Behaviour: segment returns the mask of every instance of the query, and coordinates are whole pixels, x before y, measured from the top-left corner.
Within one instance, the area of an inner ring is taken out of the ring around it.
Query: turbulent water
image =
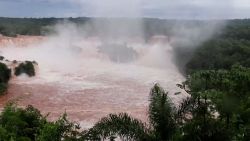
[[[148,43],[143,42],[139,40],[137,41],[126,42],[126,46],[134,50],[138,54],[132,61],[126,62],[113,61],[107,54],[100,52],[99,47],[104,44],[98,37],[92,38],[62,38],[53,37],[46,38],[38,42],[20,46],[17,44],[6,44],[0,48],[0,54],[11,60],[18,60],[22,61],[27,60],[38,62],[37,76],[30,78],[24,75],[17,77],[13,77],[10,83],[8,94],[0,98],[1,108],[8,100],[16,100],[20,106],[24,106],[30,104],[41,110],[43,114],[50,113],[50,119],[55,119],[65,111],[71,119],[80,123],[85,128],[92,126],[94,122],[110,113],[127,112],[138,118],[146,121],[147,108],[148,104],[148,97],[150,89],[155,83],[159,83],[168,91],[172,101],[176,103],[183,98],[186,94],[176,87],[176,84],[184,81],[184,78],[179,72],[173,62],[173,57],[172,48],[164,38],[155,40]],[[182,92],[181,94],[175,95],[176,92]],[[125,44],[123,43],[116,43],[117,44]]]

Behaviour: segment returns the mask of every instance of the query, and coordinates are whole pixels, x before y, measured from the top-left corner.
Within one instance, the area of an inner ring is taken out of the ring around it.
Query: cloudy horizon
[[[182,0],[156,0],[152,1],[148,0],[0,0],[0,17],[31,17],[35,18],[48,17],[150,17],[154,18],[175,19],[233,19],[250,18],[250,0],[188,0],[190,1]]]

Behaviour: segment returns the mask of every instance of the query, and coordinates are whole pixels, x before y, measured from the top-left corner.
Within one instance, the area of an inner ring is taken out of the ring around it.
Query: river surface
[[[0,48],[0,54],[11,60],[18,60],[22,61],[27,60],[35,61],[39,64],[36,68],[37,76],[30,78],[25,75],[17,77],[13,76],[9,84],[8,94],[0,97],[0,107],[3,108],[7,101],[16,101],[19,106],[23,106],[32,105],[40,110],[44,114],[50,113],[48,117],[52,120],[57,119],[62,113],[66,112],[71,120],[79,122],[83,128],[89,128],[102,117],[110,113],[115,113],[126,112],[137,118],[147,121],[147,115],[148,99],[150,90],[155,83],[159,83],[165,90],[169,92],[169,96],[174,103],[178,103],[186,95],[183,91],[176,87],[176,83],[182,83],[185,79],[179,72],[173,62],[172,47],[165,42],[154,42],[150,43],[136,42],[128,45],[138,52],[138,58],[132,62],[124,63],[114,62],[109,59],[106,55],[99,52],[98,47],[102,42],[96,38],[86,39],[81,39],[73,42],[66,39],[64,40],[57,38],[49,38],[33,44],[29,43],[21,46],[16,44],[5,45]],[[182,92],[181,94],[175,95],[176,92]]]

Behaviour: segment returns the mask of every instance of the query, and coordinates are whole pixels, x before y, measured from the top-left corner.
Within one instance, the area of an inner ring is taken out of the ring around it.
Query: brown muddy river
[[[24,75],[17,77],[13,77],[9,86],[8,94],[0,97],[0,106],[3,107],[7,101],[13,100],[17,102],[19,106],[32,105],[40,110],[43,114],[50,113],[49,118],[53,120],[59,117],[63,112],[67,112],[69,118],[80,123],[83,128],[91,127],[97,120],[110,113],[126,112],[145,121],[147,116],[148,97],[150,89],[155,83],[160,83],[168,92],[173,102],[178,103],[179,100],[186,95],[184,92],[179,95],[174,95],[175,92],[181,92],[175,85],[182,82],[184,78],[178,71],[172,60],[172,47],[166,43],[161,43],[155,42],[148,44],[140,42],[129,44],[139,54],[137,59],[128,63],[122,63],[112,62],[106,55],[99,52],[97,46],[103,43],[96,38],[92,39],[80,39],[75,40],[52,37],[44,40],[38,43],[30,43],[21,47],[15,44],[5,45],[0,50],[0,54],[11,60],[34,60],[38,62],[37,73],[35,77],[29,78]]]

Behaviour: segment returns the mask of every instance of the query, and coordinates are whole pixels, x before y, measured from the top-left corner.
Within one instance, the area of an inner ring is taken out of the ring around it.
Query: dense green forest
[[[180,68],[180,69],[184,70],[184,73],[189,74],[201,70],[216,69],[214,70],[223,69],[230,69],[232,65],[237,64],[241,65],[245,67],[250,67],[250,57],[249,59],[250,53],[250,20],[229,20],[223,30],[216,32],[212,38],[199,45],[195,47],[191,47],[187,48],[184,46],[177,46],[175,49],[176,57],[176,61]]]
[[[111,114],[97,122],[92,128],[82,131],[77,123],[72,122],[67,119],[67,115],[63,114],[59,119],[53,122],[47,120],[47,116],[43,116],[38,110],[31,106],[24,108],[19,108],[13,103],[8,104],[3,110],[0,116],[0,141],[7,141],[11,140],[20,141],[58,141],[63,140],[67,141],[100,140],[105,139],[110,140],[114,140],[119,137],[125,140],[146,141],[250,141],[250,20],[229,20],[222,32],[217,32],[210,40],[206,41],[199,45],[188,49],[184,46],[176,46],[175,50],[176,56],[176,62],[180,68],[187,77],[187,81],[176,85],[191,95],[176,107],[168,97],[168,93],[157,84],[153,87],[149,93],[149,97],[148,116],[149,122],[145,123],[125,113],[115,114]],[[0,33],[9,36],[15,36],[16,34],[35,35],[41,35],[43,26],[54,24],[59,20],[65,20],[52,18],[46,19],[16,19],[0,18]],[[170,35],[168,26],[160,26],[162,22],[173,22],[165,20],[144,19],[147,37],[156,34]],[[6,84],[9,78],[4,76],[8,76],[9,71],[4,64],[0,64],[0,82]],[[88,18],[69,19],[70,21],[81,23],[91,20]],[[160,25],[155,27],[151,25]]]
[[[171,36],[173,33],[173,27],[177,25],[189,27],[199,27],[212,24],[215,22],[221,22],[219,21],[212,21],[190,20],[171,20],[151,18],[144,18],[139,20],[135,18],[90,18],[86,17],[78,18],[22,18],[0,18],[0,34],[7,36],[26,35],[42,35],[46,34],[50,32],[47,27],[49,27],[59,23],[69,22],[74,23],[78,26],[84,28],[87,35],[90,36],[95,35],[102,36],[105,32],[105,36],[110,36],[114,37],[119,36],[119,33],[123,33],[125,32],[127,36],[137,36],[141,33],[141,29],[143,32],[143,36],[147,39],[154,35],[164,35]],[[230,23],[233,27],[244,26],[250,22],[249,20],[237,20]],[[236,32],[233,28],[231,32]],[[247,23],[242,25],[241,22]],[[140,30],[138,33],[138,29]],[[241,33],[238,34],[242,35]]]

